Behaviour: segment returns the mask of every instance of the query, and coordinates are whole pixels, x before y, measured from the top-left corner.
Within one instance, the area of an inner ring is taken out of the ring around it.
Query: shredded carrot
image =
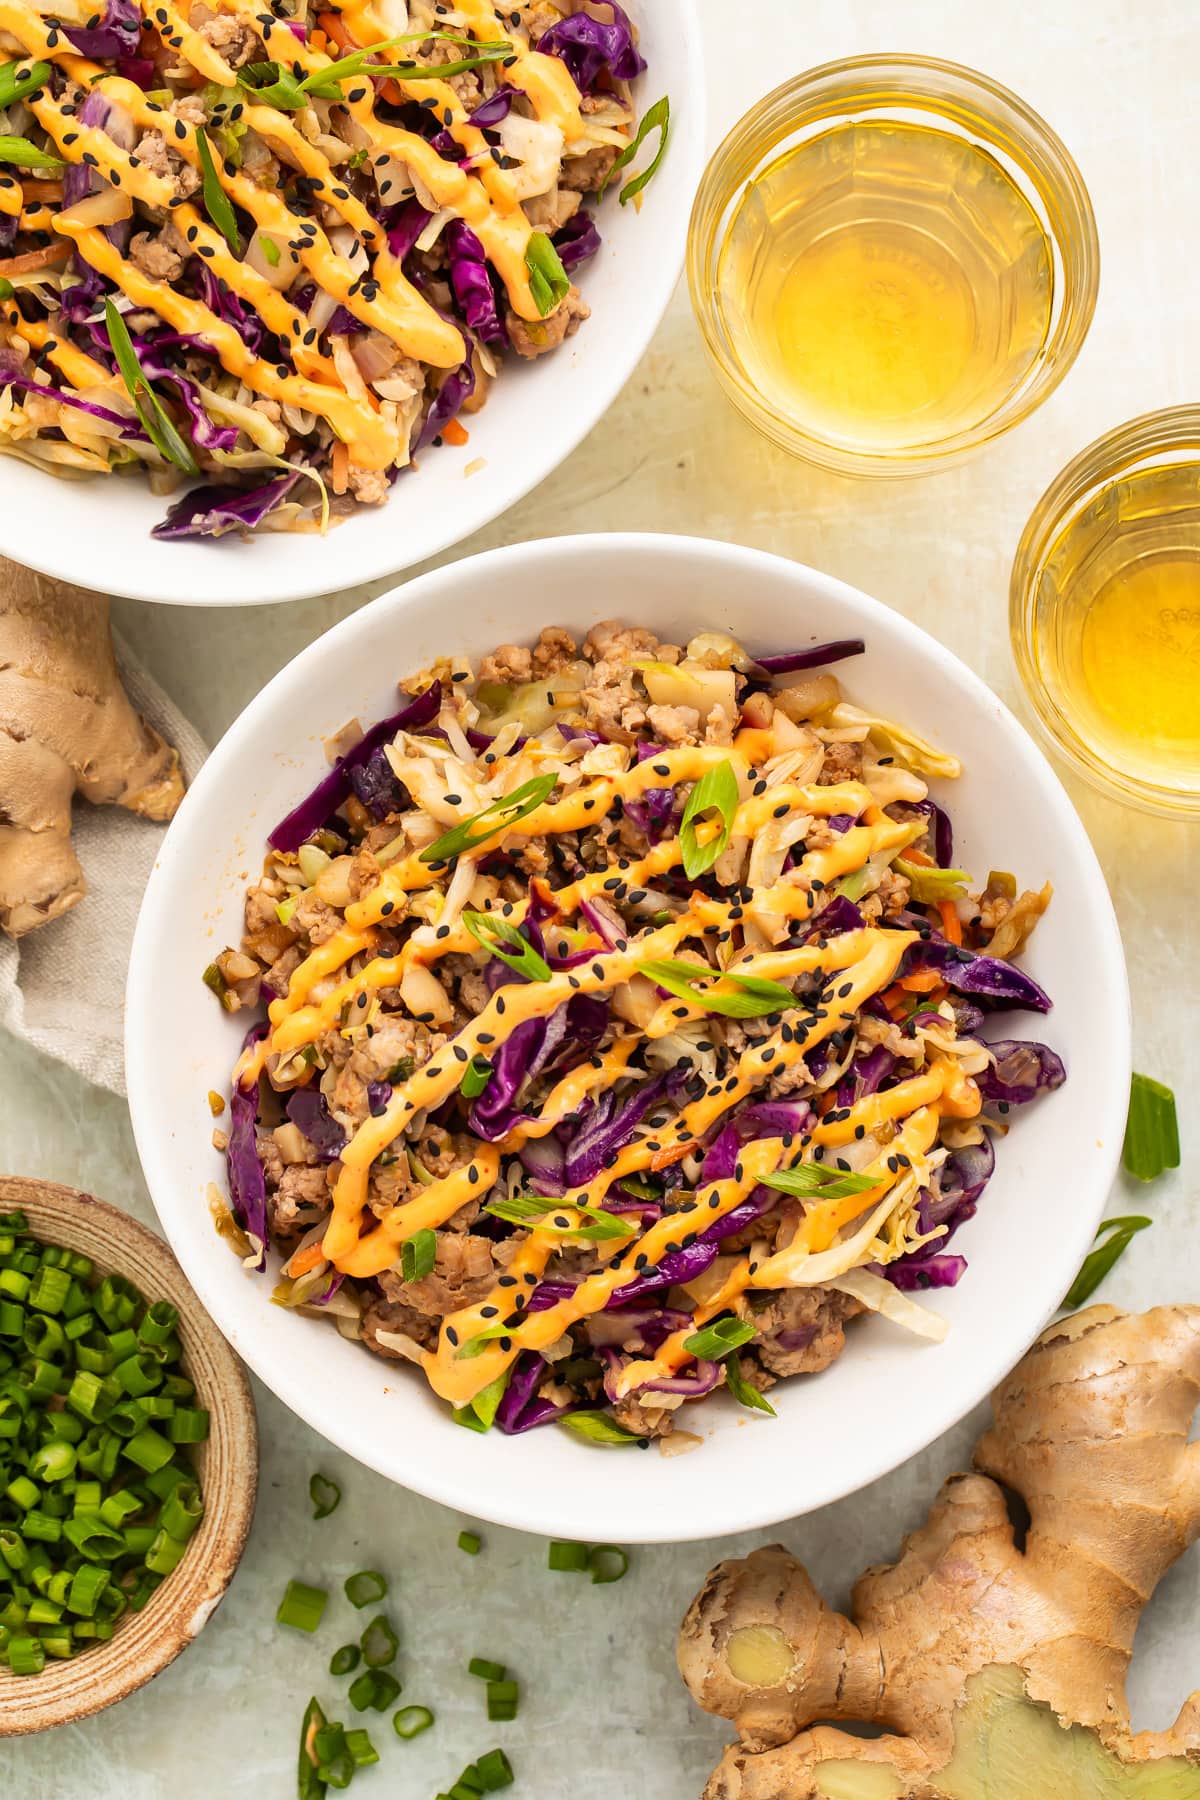
[[[653,1172],[669,1166],[684,1159],[691,1151],[693,1147],[689,1142],[681,1144],[669,1145],[652,1155],[650,1166]]]
[[[339,13],[327,11],[317,14],[317,23],[331,41],[342,50],[359,48]]]
[[[286,1272],[290,1277],[295,1278],[307,1273],[324,1260],[323,1244],[318,1240],[306,1248],[296,1252],[288,1262]]]
[[[917,865],[930,867],[935,866],[931,857],[921,851],[909,847],[903,853],[906,861]]]
[[[457,419],[451,419],[442,429],[442,436],[445,443],[452,446],[460,446],[469,443],[469,434]]]
[[[894,1021],[903,1018],[907,1012],[909,1003],[908,998],[901,986],[897,983],[893,983],[881,996],[884,1005]]]
[[[310,49],[318,54],[325,53],[328,41],[325,32],[319,29],[312,31],[308,39]]]
[[[73,254],[73,243],[64,240],[41,249],[0,261],[0,277],[5,278],[34,271],[66,260]]]
[[[940,900],[938,904],[938,911],[942,921],[944,935],[953,944],[961,946],[963,942],[963,937],[961,921],[955,904],[949,900]]]
[[[919,970],[901,978],[897,984],[902,990],[911,993],[930,993],[941,984],[941,979],[936,970]]]
[[[349,452],[345,443],[339,440],[334,443],[331,458],[331,475],[330,484],[335,494],[344,495],[348,490]]]

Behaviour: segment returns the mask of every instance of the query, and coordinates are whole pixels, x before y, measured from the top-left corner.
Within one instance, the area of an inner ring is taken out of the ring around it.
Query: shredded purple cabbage
[[[417,441],[416,449],[420,450],[438,437],[444,428],[457,414],[466,400],[473,395],[476,385],[476,377],[471,357],[469,355],[464,362],[446,375],[431,405]]]
[[[443,236],[447,251],[451,284],[467,326],[482,341],[490,345],[505,347],[509,343],[508,333],[500,315],[483,245],[473,231],[459,218],[448,223]]]
[[[1062,1085],[1066,1077],[1065,1065],[1056,1052],[1040,1042],[1016,1040],[999,1040],[988,1045],[997,1062],[974,1077],[985,1104],[997,1104],[1005,1107],[1025,1104],[1042,1093],[1052,1091]]]
[[[581,93],[587,95],[595,91],[603,75],[621,81],[634,81],[648,66],[637,49],[633,28],[628,17],[616,0],[605,0],[611,11],[611,22],[604,24],[584,12],[558,20],[539,39],[535,48],[541,53],[555,56],[566,64]]]
[[[293,1090],[284,1106],[287,1116],[313,1145],[322,1161],[330,1162],[338,1160],[348,1140],[345,1130],[330,1114],[326,1099],[319,1087],[310,1086]]]
[[[936,938],[913,945],[906,951],[899,970],[900,977],[926,968],[936,970],[953,990],[970,995],[983,1002],[987,1009],[1024,1008],[1043,1013],[1051,1011],[1052,1001],[1028,974],[1003,960],[982,955]]]
[[[352,766],[349,771],[350,782],[355,795],[376,820],[381,822],[400,810],[405,802],[404,790],[391,768],[384,748],[380,746],[373,750],[364,762]]]
[[[253,531],[289,494],[301,477],[295,472],[289,472],[258,487],[249,489],[213,484],[194,488],[168,509],[165,519],[150,533],[154,538],[167,541],[191,537],[221,537],[233,532]]]
[[[593,215],[584,209],[579,209],[554,236],[552,240],[564,270],[570,273],[595,256],[602,247],[602,239]]]
[[[755,661],[756,670],[763,674],[774,676],[823,666],[864,653],[866,647],[863,639],[832,641],[803,651],[758,657]]]
[[[59,26],[80,54],[87,57],[112,60],[135,55],[138,50],[142,19],[136,0],[108,0],[99,24],[89,27]]]
[[[384,220],[390,253],[401,262],[407,257],[433,216],[414,198],[390,210]]]
[[[399,712],[377,723],[335,764],[333,768],[302,801],[277,824],[268,837],[268,844],[285,853],[294,852],[316,831],[323,827],[351,793],[351,773],[401,730],[417,731],[434,720],[440,710],[442,694],[441,683],[436,682]]]
[[[230,1105],[231,1123],[226,1155],[227,1179],[232,1208],[239,1225],[262,1246],[257,1270],[265,1270],[268,1235],[265,1176],[257,1150],[256,1125],[258,1102],[258,1085],[256,1081],[246,1088],[235,1082],[231,1092]],[[243,1041],[243,1050],[247,1050],[267,1036],[268,1024],[261,1022],[250,1028]]]

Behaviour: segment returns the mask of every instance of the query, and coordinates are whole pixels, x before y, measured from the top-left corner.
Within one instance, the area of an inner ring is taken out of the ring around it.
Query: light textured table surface
[[[511,514],[460,547],[460,554],[534,536],[599,529],[658,529],[728,538],[784,553],[852,581],[937,634],[1010,701],[1019,703],[1007,646],[1006,597],[1011,556],[1027,513],[1053,474],[1086,442],[1123,418],[1200,394],[1194,224],[1200,199],[1194,79],[1200,24],[1191,6],[1147,7],[1134,0],[999,0],[761,0],[752,8],[699,0],[711,54],[711,142],[770,85],[824,59],[877,50],[925,51],[974,65],[1014,88],[1055,125],[1079,161],[1097,212],[1104,265],[1095,325],[1075,369],[1038,416],[973,462],[921,483],[861,486],[798,467],[753,434],[723,401],[705,365],[682,291],[632,383],[573,458]],[[362,1621],[339,1599],[315,1640],[275,1627],[274,1608],[293,1573],[337,1587],[350,1569],[375,1565],[391,1574],[407,1701],[435,1706],[438,1729],[407,1747],[380,1720],[384,1765],[362,1778],[361,1795],[433,1796],[475,1754],[503,1741],[520,1773],[519,1794],[541,1800],[695,1800],[727,1731],[693,1712],[673,1671],[673,1626],[712,1561],[754,1540],[640,1551],[621,1585],[601,1589],[547,1572],[542,1541],[487,1528],[485,1553],[471,1561],[454,1547],[461,1520],[388,1484],[333,1452],[261,1390],[262,1492],[250,1549],[230,1595],[198,1643],[147,1691],[82,1726],[0,1746],[0,1792],[25,1800],[116,1800],[293,1794],[299,1716],[311,1692],[335,1698],[327,1657]],[[1127,1306],[1200,1297],[1200,1238],[1194,1214],[1197,1093],[1196,833],[1138,816],[1081,789],[1075,794],[1111,883],[1125,938],[1134,998],[1136,1065],[1173,1083],[1180,1099],[1186,1169],[1142,1193],[1117,1192],[1112,1210],[1154,1213],[1104,1293]],[[222,613],[118,605],[117,622],[211,741],[283,661],[367,595],[355,593],[281,608]],[[1,1168],[87,1187],[153,1222],[123,1104],[4,1041]],[[978,1418],[966,1422],[907,1467],[846,1502],[779,1529],[838,1601],[864,1562],[894,1555],[900,1533],[918,1522],[939,1480],[966,1458]],[[1163,1726],[1200,1676],[1200,1556],[1195,1552],[1170,1574],[1142,1623],[1132,1686],[1140,1722]],[[522,1677],[524,1700],[515,1725],[489,1726],[465,1661],[475,1652],[505,1661]],[[312,1524],[305,1488],[317,1467],[340,1480],[346,1497],[334,1520]]]

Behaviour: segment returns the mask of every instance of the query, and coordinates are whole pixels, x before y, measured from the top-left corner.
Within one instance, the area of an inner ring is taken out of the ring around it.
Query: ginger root
[[[741,1742],[728,1750],[705,1789],[705,1800],[1011,1800],[1200,1800],[1200,1690],[1166,1732],[1131,1734],[1125,1682],[1140,1612],[1167,1569],[1200,1534],[1200,1444],[1188,1445],[1189,1428],[1200,1396],[1200,1306],[1161,1307],[1139,1317],[1096,1305],[1049,1328],[993,1395],[994,1423],[975,1447],[976,1473],[954,1475],[944,1484],[925,1524],[906,1538],[896,1564],[867,1570],[855,1585],[850,1618],[828,1609],[799,1563],[781,1546],[765,1548],[714,1569],[686,1615],[677,1648],[680,1670],[698,1704],[735,1722]],[[1031,1519],[1023,1547],[1017,1541],[1005,1489],[1023,1498]],[[829,1720],[883,1728],[883,1735],[857,1736]]]
[[[72,908],[83,898],[87,886],[71,842],[71,802],[76,791],[95,804],[114,803],[156,822],[172,818],[184,794],[177,753],[134,711],[121,684],[109,631],[109,600],[0,559],[0,928],[14,939]]]

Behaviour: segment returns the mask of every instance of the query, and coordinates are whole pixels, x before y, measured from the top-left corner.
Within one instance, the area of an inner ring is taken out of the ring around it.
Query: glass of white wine
[[[1098,282],[1098,246],[1091,207],[1079,171],[1051,129],[1011,93],[972,71],[932,59],[893,56],[851,59],[807,72],[766,98],[733,129],[711,162],[694,205],[688,249],[692,298],[717,374],[737,405],[761,430],[798,455],[845,472],[879,475],[922,474],[1009,428],[1044,399],[1069,368],[1090,325]]]

